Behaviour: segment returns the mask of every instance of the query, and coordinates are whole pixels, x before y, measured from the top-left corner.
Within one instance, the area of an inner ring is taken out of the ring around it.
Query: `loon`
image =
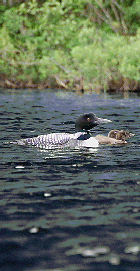
[[[86,113],[81,115],[76,119],[75,124],[75,132],[74,134],[66,133],[53,133],[45,135],[40,135],[36,137],[23,139],[13,142],[14,144],[25,145],[30,145],[45,149],[51,149],[65,147],[87,147],[91,148],[93,147],[97,148],[99,143],[98,140],[89,133],[90,130],[99,124],[111,122],[111,120],[99,118],[93,113]]]
[[[117,139],[115,140],[120,140],[126,142],[125,139],[129,138],[130,137],[134,136],[134,134],[127,132],[129,131],[120,130],[122,131],[116,130],[111,130],[108,135],[108,137],[113,138]]]
[[[120,130],[122,131],[116,130],[111,130],[108,134],[108,136],[98,135],[95,137],[97,140],[99,144],[112,144],[110,145],[119,144],[126,144],[127,142],[125,140],[130,137],[134,136],[134,134],[127,132],[129,131]]]

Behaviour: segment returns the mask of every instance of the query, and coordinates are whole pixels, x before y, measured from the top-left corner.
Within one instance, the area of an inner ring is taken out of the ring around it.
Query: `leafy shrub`
[[[104,87],[110,77],[117,79],[121,76],[139,81],[140,81],[140,29],[138,28],[140,21],[140,4],[139,0],[123,2],[122,6],[116,7],[119,15],[123,14],[122,18],[126,23],[126,27],[133,36],[127,36],[125,30],[121,36],[119,21],[117,21],[114,14],[109,1],[102,1],[103,5],[112,17],[111,23],[109,24],[102,20],[97,24],[99,17],[95,13],[95,8],[101,13],[100,6],[95,1],[75,0],[63,1],[53,0],[49,0],[40,5],[36,0],[33,0],[5,10],[0,20],[2,27],[0,30],[0,50],[2,57],[0,61],[1,67],[1,73],[6,74],[12,77],[24,80],[32,79],[34,81],[42,81],[50,77],[59,75],[59,78],[73,78],[76,76],[83,76],[86,83],[89,82],[92,84],[98,83]],[[115,33],[111,30],[115,28]]]

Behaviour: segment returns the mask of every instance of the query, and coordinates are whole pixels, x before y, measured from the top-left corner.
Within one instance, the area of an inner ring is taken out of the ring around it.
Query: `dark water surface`
[[[86,271],[119,270],[136,271],[140,270],[140,151],[140,97],[136,94],[126,97],[121,96],[84,95],[80,97],[72,93],[30,90],[0,90],[0,125],[1,173],[0,182],[1,186],[0,201],[0,271],[26,270],[35,271],[43,271],[47,270],[56,271]],[[7,144],[7,142],[22,138],[30,137],[51,132],[74,132],[74,122],[77,116],[85,112],[93,112],[99,117],[111,119],[113,122],[94,128],[93,134],[101,133],[105,135],[112,129],[124,129],[136,134],[135,137],[128,139],[126,146],[101,146],[96,150],[91,149],[77,150],[57,150],[50,151],[40,150],[36,148]]]

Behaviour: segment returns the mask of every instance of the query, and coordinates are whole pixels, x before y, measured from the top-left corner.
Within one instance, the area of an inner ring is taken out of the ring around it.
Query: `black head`
[[[110,120],[98,118],[94,113],[89,113],[81,115],[77,118],[77,119],[75,123],[75,131],[77,132],[84,131],[88,131],[96,126],[101,123],[111,122]]]

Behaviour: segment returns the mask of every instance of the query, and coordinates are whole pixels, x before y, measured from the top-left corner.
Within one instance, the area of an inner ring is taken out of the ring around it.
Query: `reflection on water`
[[[1,271],[17,270],[60,270],[97,270],[127,270],[138,271],[140,266],[140,176],[140,163],[139,159],[140,143],[139,115],[140,111],[140,98],[135,94],[130,97],[104,96],[95,94],[79,96],[72,93],[58,91],[54,92],[48,91],[16,91],[6,90],[1,92],[0,106],[1,126],[0,140],[1,154],[1,168],[0,223]],[[85,112],[94,112],[98,117],[109,118],[112,122],[95,128],[91,133],[107,135],[110,129],[124,129],[135,134],[134,138],[128,138],[126,146],[101,146],[96,149],[64,150],[42,150],[32,147],[20,146],[6,143],[21,138],[31,137],[52,132],[74,132],[74,122],[78,115]]]

